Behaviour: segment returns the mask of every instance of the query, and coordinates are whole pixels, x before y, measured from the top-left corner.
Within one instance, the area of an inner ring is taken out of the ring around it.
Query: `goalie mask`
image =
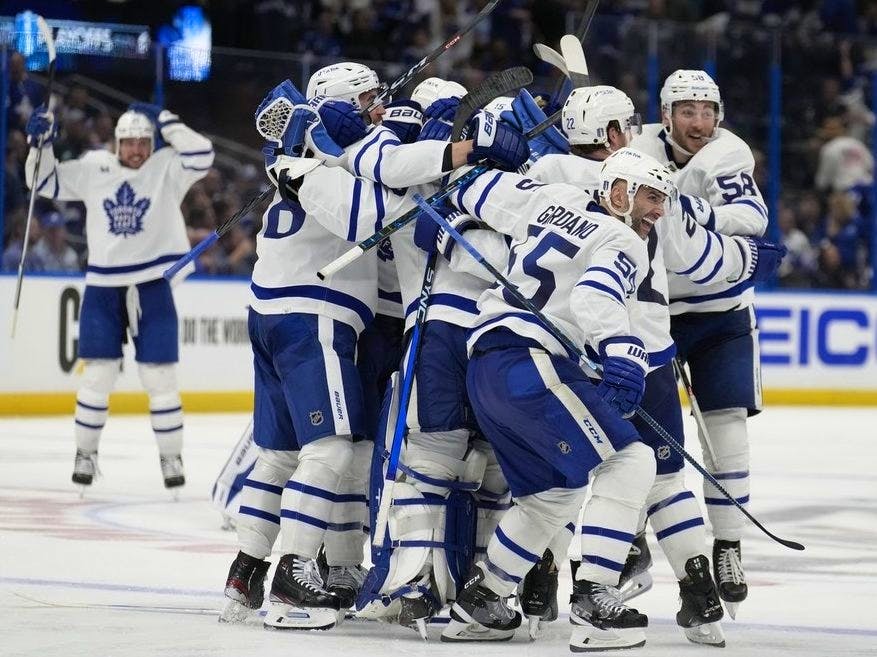
[[[678,199],[678,190],[672,178],[671,172],[651,156],[629,148],[622,148],[610,155],[604,162],[600,175],[600,186],[598,194],[603,205],[613,213],[623,219],[626,225],[636,230],[635,222],[632,216],[634,208],[634,198],[641,187],[647,187],[655,190],[664,196],[664,214],[670,213]],[[628,207],[623,211],[614,205],[610,195],[614,185],[619,179],[627,182]]]
[[[318,96],[325,96],[332,99],[346,101],[361,109],[366,109],[360,105],[359,97],[363,93],[378,89],[381,85],[377,73],[365,65],[352,62],[342,62],[319,69],[312,75],[307,85],[306,94],[309,99]]]
[[[662,120],[667,138],[672,144],[688,155],[693,155],[673,139],[673,131],[672,114],[674,104],[687,101],[694,102],[707,102],[715,104],[715,120],[713,129],[706,139],[710,141],[716,137],[717,130],[724,118],[724,108],[719,88],[709,74],[701,70],[686,70],[680,69],[671,74],[665,81],[660,93]]]
[[[641,134],[641,117],[636,112],[632,101],[625,93],[615,87],[600,85],[574,89],[562,107],[562,125],[571,145],[601,145],[611,150],[608,130],[610,122],[617,121],[620,131],[627,134],[628,144],[633,135]]]

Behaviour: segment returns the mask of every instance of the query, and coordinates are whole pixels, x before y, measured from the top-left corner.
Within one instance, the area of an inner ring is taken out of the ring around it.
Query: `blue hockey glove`
[[[452,124],[441,119],[433,118],[426,121],[416,141],[436,140],[439,141],[447,141],[451,138]]]
[[[41,137],[44,145],[52,142],[57,135],[57,127],[54,121],[53,113],[48,111],[45,105],[39,105],[31,114],[26,125],[25,130],[28,136],[28,144],[33,147],[37,147]]]
[[[364,138],[368,132],[368,128],[359,111],[353,104],[345,101],[322,98],[318,99],[312,99],[311,104],[316,103],[322,123],[329,138],[342,148],[346,148]]]
[[[414,240],[416,246],[429,253],[436,251],[449,261],[457,241],[425,212],[418,215],[415,229]],[[473,218],[447,206],[436,208],[437,212],[443,216],[459,234],[467,230],[478,226],[478,222]]]
[[[626,418],[631,416],[642,399],[645,391],[645,378],[648,367],[648,355],[640,339],[631,336],[624,336],[604,340],[599,348],[604,377],[597,387],[597,392],[608,404]]]
[[[699,224],[710,230],[714,231],[716,222],[715,213],[712,207],[706,199],[700,197],[680,194],[679,199],[680,206],[684,214],[687,214]]]
[[[747,243],[749,260],[746,278],[754,282],[763,282],[772,278],[776,272],[788,251],[784,245],[775,243],[761,238],[751,237],[745,237],[741,239]]]
[[[533,129],[548,117],[526,89],[521,89],[511,104],[511,110],[503,111],[500,116],[503,121],[525,133]],[[547,154],[569,154],[569,148],[568,139],[556,126],[552,126],[540,135],[530,140],[529,145],[531,152],[531,157],[537,158]]]
[[[416,102],[402,99],[385,105],[386,113],[383,115],[381,125],[392,130],[403,144],[408,144],[416,141],[423,125],[423,117],[420,105]]]
[[[450,263],[454,248],[457,244],[457,240],[448,232],[440,227],[436,240],[435,249]],[[461,234],[470,229],[480,227],[479,222],[471,216],[456,212],[448,215],[446,219],[457,232]]]
[[[142,102],[133,102],[128,107],[129,110],[142,114],[148,117],[156,127],[158,130],[159,122],[159,116],[162,112],[163,108],[154,104]]]
[[[461,99],[457,97],[452,97],[448,98],[439,98],[429,105],[424,112],[424,119],[440,119],[451,124],[460,105]]]
[[[509,171],[515,171],[528,160],[530,152],[524,136],[517,130],[501,122],[493,115],[487,112],[480,112],[468,123],[467,137],[473,140],[473,150],[467,157],[467,163],[473,164],[483,160],[493,163],[498,168]]]

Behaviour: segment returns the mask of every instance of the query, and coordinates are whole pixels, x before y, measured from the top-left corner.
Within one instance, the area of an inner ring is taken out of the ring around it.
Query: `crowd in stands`
[[[870,255],[874,218],[871,190],[874,168],[869,145],[875,117],[869,106],[871,72],[877,70],[877,0],[621,0],[602,4],[589,37],[594,79],[624,88],[645,115],[645,25],[656,19],[661,28],[662,74],[679,67],[698,67],[676,46],[685,41],[713,39],[718,80],[726,103],[726,124],[754,148],[758,186],[767,194],[767,69],[772,33],[782,32],[783,96],[781,200],[774,221],[790,252],[779,273],[779,286],[869,290],[873,286]],[[404,70],[473,18],[487,0],[263,0],[238,4],[237,12],[248,12],[248,21],[231,15],[212,17],[216,44],[283,50],[313,57],[392,62]],[[492,71],[519,64],[529,65],[539,76],[552,72],[532,57],[532,42],[556,44],[560,36],[579,21],[583,3],[578,0],[504,0],[483,24],[440,59],[431,73],[471,83],[472,71]],[[43,87],[29,78],[20,55],[10,56],[8,128],[5,162],[5,233],[3,241],[2,270],[15,270],[21,251],[28,194],[23,184],[27,146],[23,128],[32,109],[43,101]],[[39,201],[35,209],[26,268],[33,271],[81,271],[86,260],[82,204]],[[266,182],[256,166],[225,166],[221,163],[193,187],[182,206],[193,245],[246,203]],[[74,85],[54,100],[61,130],[54,149],[59,160],[75,158],[92,148],[113,148],[114,114],[90,98],[86,88]],[[247,276],[252,269],[261,210],[257,208],[197,262],[200,272]]]

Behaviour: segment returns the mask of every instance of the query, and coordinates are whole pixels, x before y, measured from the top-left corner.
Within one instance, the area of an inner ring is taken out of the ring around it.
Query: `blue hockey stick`
[[[583,351],[559,329],[528,299],[521,294],[516,286],[494,267],[443,217],[427,204],[420,195],[415,195],[415,200],[423,211],[435,221],[478,262],[488,270],[495,278],[522,306],[535,315],[543,325],[567,350],[595,372],[599,373],[599,366],[586,357]],[[781,538],[773,534],[752,515],[732,496],[725,490],[715,477],[700,465],[671,434],[644,410],[639,407],[634,412],[686,460],[726,498],[735,506],[754,524],[769,537],[788,548],[796,550],[804,550],[804,546],[797,542]]]

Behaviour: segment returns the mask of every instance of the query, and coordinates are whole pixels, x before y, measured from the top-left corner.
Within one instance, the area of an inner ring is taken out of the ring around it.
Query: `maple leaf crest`
[[[137,199],[134,191],[129,183],[125,180],[116,192],[115,199],[104,199],[103,206],[109,221],[109,233],[126,237],[143,231],[143,217],[152,203],[148,198]]]

